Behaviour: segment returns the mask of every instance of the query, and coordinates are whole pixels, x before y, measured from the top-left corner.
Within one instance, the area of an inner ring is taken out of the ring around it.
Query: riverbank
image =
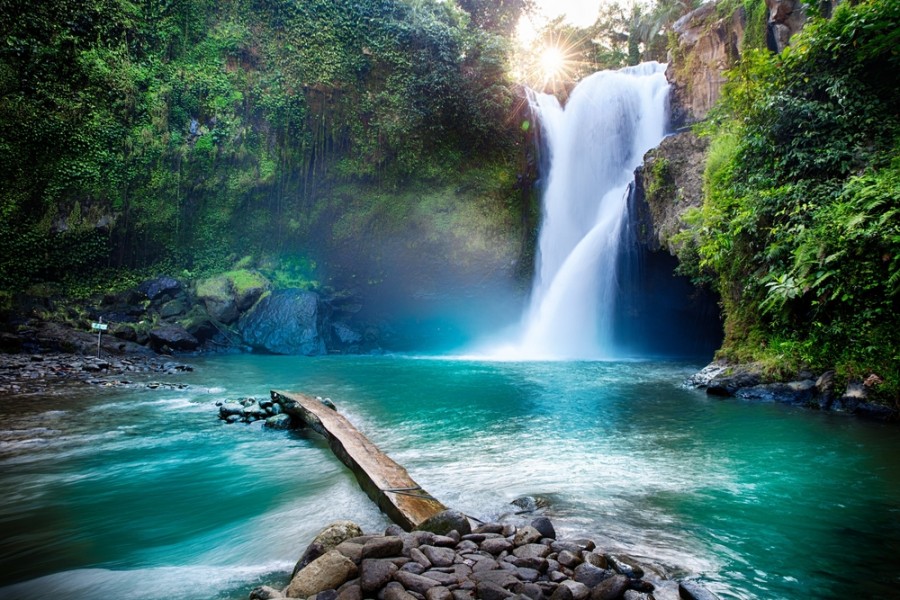
[[[192,366],[177,362],[168,357],[139,354],[130,354],[126,356],[94,355],[54,352],[38,354],[10,354],[0,353],[0,397],[16,395],[59,394],[87,385],[106,387],[121,387],[132,386],[153,389],[186,389],[189,385],[176,382],[147,380],[150,375],[179,375],[193,370]]]
[[[874,420],[896,422],[900,417],[897,408],[870,401],[870,396],[883,381],[874,373],[864,380],[850,381],[843,386],[838,386],[834,371],[828,371],[820,374],[804,371],[787,380],[778,380],[767,374],[763,366],[757,363],[735,364],[724,361],[715,361],[686,380],[687,387],[705,390],[708,395],[715,397],[734,397],[752,401],[773,402],[805,407],[809,409],[846,414]]]

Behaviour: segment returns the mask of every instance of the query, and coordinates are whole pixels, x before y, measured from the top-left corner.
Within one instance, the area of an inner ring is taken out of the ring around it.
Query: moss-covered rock
[[[270,286],[269,281],[258,272],[244,269],[225,272],[216,276],[199,280],[196,284],[196,296],[204,305],[210,316],[217,321],[228,324],[235,322],[242,312],[250,308]]]

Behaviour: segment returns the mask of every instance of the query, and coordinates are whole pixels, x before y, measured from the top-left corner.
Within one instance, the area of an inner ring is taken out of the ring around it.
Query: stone
[[[532,600],[543,600],[543,591],[541,587],[535,583],[528,582],[523,585],[522,589],[521,594]]]
[[[629,578],[625,575],[617,574],[603,581],[592,588],[590,600],[618,600],[624,593],[628,589],[630,582]]]
[[[281,591],[275,589],[268,586],[259,586],[250,591],[249,600],[270,600],[282,598],[284,597]]]
[[[177,280],[171,277],[166,276],[163,276],[142,282],[138,287],[138,291],[152,301],[157,299],[164,294],[177,292],[182,288],[182,284]]]
[[[459,589],[452,591],[452,596],[453,600],[473,600],[474,596],[472,592],[468,590]]]
[[[254,307],[239,318],[237,328],[245,342],[255,349],[277,354],[314,356],[325,354],[325,345],[320,333],[319,297],[316,293],[295,289],[287,289],[272,292],[260,299]]]
[[[362,549],[361,556],[363,559],[370,558],[383,558],[399,556],[402,552],[403,548],[403,541],[400,537],[392,536],[383,536],[371,539],[365,542]]]
[[[530,526],[526,526],[518,529],[515,535],[513,542],[514,546],[522,546],[526,544],[533,544],[539,542],[543,536],[541,534],[538,530]]]
[[[339,588],[338,593],[337,600],[362,600],[363,598],[361,587],[358,583],[352,583],[348,582]]]
[[[319,531],[296,564],[292,572],[292,577],[303,568],[327,552],[335,548],[347,539],[362,535],[362,531],[358,524],[351,521],[344,520],[334,522]]]
[[[416,527],[417,530],[430,532],[439,535],[446,535],[453,530],[457,531],[459,535],[464,536],[472,532],[471,525],[465,514],[457,510],[448,509],[440,512],[427,519]]]
[[[391,582],[384,588],[383,593],[379,595],[379,598],[383,598],[383,600],[417,600],[416,597],[407,592],[401,584],[397,582]]]
[[[456,556],[455,552],[449,548],[437,547],[428,545],[424,545],[419,548],[432,565],[436,567],[448,567],[452,565]]]
[[[337,600],[338,595],[337,591],[333,589],[328,589],[330,590],[325,590],[313,596],[311,600]]]
[[[603,569],[607,569],[609,566],[608,560],[604,555],[593,552],[584,552],[583,555],[584,562],[585,562],[599,568]]]
[[[159,310],[159,316],[164,319],[175,317],[187,313],[187,307],[184,301],[179,298],[170,301],[161,306]]]
[[[611,571],[598,568],[588,563],[583,563],[576,568],[574,572],[574,577],[575,581],[582,583],[588,587],[593,588],[612,575]]]
[[[623,600],[650,600],[650,596],[644,593],[634,590],[627,590],[623,596]]]
[[[619,573],[631,578],[637,579],[643,577],[644,573],[643,569],[635,559],[626,555],[618,554],[607,556],[608,560],[613,569]]]
[[[381,559],[363,559],[360,568],[360,583],[361,589],[364,595],[369,595],[376,591],[388,583],[393,578],[394,574],[398,571],[399,567],[389,560]]]
[[[502,534],[504,527],[502,524],[496,523],[484,523],[472,531],[473,534],[493,534],[498,535]],[[480,539],[475,541],[481,541]]]
[[[441,586],[437,586],[426,591],[425,596],[426,600],[453,600],[453,595],[450,590],[446,587]]]
[[[563,566],[568,568],[573,569],[583,562],[581,558],[575,554],[567,550],[564,550],[558,554],[557,561]]]
[[[424,595],[428,589],[439,585],[439,583],[433,579],[421,575],[417,575],[406,571],[401,570],[394,574],[394,579],[401,584],[408,591],[417,592]]]
[[[481,550],[496,556],[505,551],[509,551],[513,546],[513,544],[504,538],[498,537],[484,540],[480,546]]]
[[[531,522],[531,526],[541,534],[543,538],[556,539],[556,533],[551,521],[545,517],[538,517]]]
[[[149,333],[151,346],[156,350],[162,350],[167,347],[172,350],[181,351],[188,351],[196,349],[199,345],[199,341],[192,335],[182,327],[178,325],[164,325],[153,329]]]
[[[461,540],[456,546],[456,552],[463,553],[477,551],[479,548],[478,544],[470,540]]]
[[[477,590],[476,595],[481,600],[505,600],[514,596],[515,594],[492,582],[487,581],[477,583]]]
[[[244,407],[240,404],[236,402],[232,401],[228,401],[219,406],[219,416],[224,419],[230,416],[235,415],[242,415]]]
[[[331,550],[311,562],[296,573],[285,591],[285,596],[293,598],[307,598],[329,589],[335,589],[357,574],[358,569],[355,563],[335,550]]]
[[[510,572],[503,570],[492,570],[488,571],[477,571],[472,574],[472,579],[479,585],[484,582],[489,582],[497,585],[503,588],[507,589],[520,583],[519,579]]]
[[[679,583],[679,592],[683,600],[719,600],[717,596],[698,583],[691,581],[683,581]]]
[[[265,427],[278,430],[288,430],[293,428],[293,421],[291,416],[283,413],[268,417],[265,421]]]
[[[411,548],[409,551],[409,555],[411,559],[426,569],[432,566],[431,562],[426,555],[422,552],[420,548]]]
[[[551,547],[541,544],[530,543],[518,547],[513,550],[514,555],[519,558],[533,557],[534,558],[544,558],[551,553]]]
[[[572,591],[569,587],[563,585],[559,585],[553,592],[551,596],[550,595],[550,600],[574,600],[574,597]]]
[[[423,566],[423,565],[416,562],[411,562],[404,564],[401,568],[401,570],[419,575],[420,575],[426,571],[428,567]]]
[[[517,575],[520,580],[527,582],[536,582],[540,577],[540,572],[537,570],[524,567],[517,567]]]
[[[449,586],[459,584],[459,579],[455,573],[448,573],[432,569],[433,570],[428,570],[422,573],[422,576],[433,580],[443,586]]]
[[[543,573],[547,571],[549,567],[549,562],[547,559],[538,557],[526,557],[522,558],[514,557],[512,562],[516,567],[533,569]]]
[[[558,589],[564,587],[570,590],[573,600],[585,600],[591,594],[591,590],[584,584],[573,580],[566,580],[561,582]]]

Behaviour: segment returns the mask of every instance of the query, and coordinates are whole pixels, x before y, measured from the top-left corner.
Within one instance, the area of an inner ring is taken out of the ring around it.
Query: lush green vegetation
[[[74,282],[108,281],[112,273],[148,273],[159,271],[196,276],[230,268],[241,256],[290,278],[291,262],[316,263],[315,240],[327,236],[338,216],[321,203],[337,185],[354,184],[358,193],[397,193],[397,216],[414,209],[418,191],[457,179],[471,183],[457,203],[486,203],[501,222],[516,222],[529,203],[514,183],[522,162],[521,134],[516,117],[514,87],[507,77],[508,34],[525,3],[470,0],[458,3],[427,0],[148,0],[48,0],[44,2],[0,0],[0,237],[0,290],[20,289],[38,282]]]
[[[758,360],[785,374],[807,367],[819,370],[835,368],[840,378],[863,380],[884,401],[897,402],[900,382],[900,327],[897,319],[900,295],[900,58],[900,3],[892,0],[873,0],[840,6],[830,20],[814,18],[780,56],[761,51],[748,51],[732,74],[725,98],[704,130],[713,137],[706,173],[706,200],[703,209],[692,217],[695,246],[687,245],[683,264],[695,265],[695,276],[713,281],[721,294],[726,318],[726,339],[720,355],[741,361]]]

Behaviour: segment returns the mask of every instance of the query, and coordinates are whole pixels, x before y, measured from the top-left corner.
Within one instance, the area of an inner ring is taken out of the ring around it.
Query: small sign
[[[108,330],[108,324],[102,323],[92,323],[92,330],[100,331],[104,331]]]

